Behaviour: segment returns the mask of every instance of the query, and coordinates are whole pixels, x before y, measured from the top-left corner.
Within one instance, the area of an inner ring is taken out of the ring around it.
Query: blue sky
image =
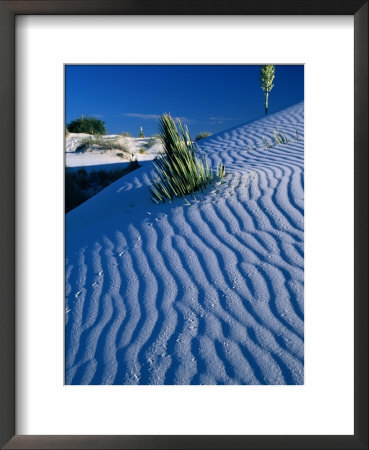
[[[260,87],[259,78],[260,66],[254,65],[66,65],[65,70],[65,119],[67,123],[83,114],[93,116],[103,120],[109,133],[114,134],[126,131],[137,137],[141,125],[146,136],[157,133],[159,115],[169,113],[175,117],[180,117],[188,126],[192,137],[202,131],[219,132],[264,115],[264,94]],[[269,98],[269,114],[304,100],[304,65],[277,65],[274,85]]]

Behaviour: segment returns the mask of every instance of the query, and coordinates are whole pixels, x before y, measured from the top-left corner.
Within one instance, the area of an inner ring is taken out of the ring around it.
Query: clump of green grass
[[[265,148],[273,148],[274,146],[272,139],[270,142],[265,138],[263,136],[262,141],[263,139],[263,144]]]
[[[139,153],[142,154],[146,154],[147,152],[147,148],[146,147],[142,147],[139,149]]]
[[[300,140],[299,133],[297,127],[295,127],[296,135],[296,141],[299,141]]]
[[[132,134],[128,132],[123,132],[119,134],[123,137],[132,137]]]
[[[91,146],[93,142],[93,138],[90,136],[83,138],[80,142],[78,146],[76,147],[76,151],[83,151],[87,148]]]
[[[104,139],[102,136],[98,135],[93,137],[91,136],[82,139],[80,143],[76,149],[76,151],[84,151],[88,148],[95,146],[103,148],[101,149],[114,150],[119,150],[125,154],[125,157],[128,158],[129,149],[127,143],[122,143],[117,139]]]
[[[195,137],[195,141],[199,141],[199,140],[203,139],[212,135],[212,133],[205,131],[200,133]]]
[[[175,196],[183,197],[188,194],[192,194],[201,188],[202,192],[213,180],[213,173],[210,165],[204,155],[194,145],[192,141],[187,127],[183,127],[179,119],[175,122],[169,114],[164,114],[160,119],[159,128],[160,139],[164,149],[163,153],[159,153],[157,157],[154,161],[154,175],[150,190],[152,200],[157,203],[163,202],[167,199],[172,200]]]
[[[216,174],[217,177],[220,178],[222,184],[225,173],[225,167],[223,163],[221,163],[217,165]]]
[[[286,135],[283,131],[277,130],[279,131],[273,130],[274,138],[277,144],[288,144],[289,142],[289,141]]]

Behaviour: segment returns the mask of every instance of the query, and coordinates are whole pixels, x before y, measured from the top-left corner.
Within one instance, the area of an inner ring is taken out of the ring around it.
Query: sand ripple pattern
[[[304,384],[304,138],[304,107],[303,102],[278,113],[215,135],[201,141],[201,147],[215,166],[220,160],[226,164],[227,174],[222,184],[211,186],[206,193],[196,195],[189,206],[180,198],[171,204],[155,205],[150,202],[147,186],[150,178],[150,164],[124,177],[67,215],[66,222],[66,317],[65,342],[66,384],[248,384]],[[274,130],[283,130],[290,142],[270,149],[264,147],[263,138],[271,139]]]

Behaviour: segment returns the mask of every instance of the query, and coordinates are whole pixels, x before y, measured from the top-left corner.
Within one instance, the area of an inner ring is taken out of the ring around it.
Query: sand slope
[[[201,140],[201,147],[215,166],[220,159],[225,163],[227,174],[222,185],[214,185],[205,193],[189,198],[190,206],[181,198],[170,204],[156,205],[151,202],[148,191],[152,163],[148,161],[139,169],[119,180],[68,214],[66,218],[66,384],[302,384],[304,357],[304,317],[303,298],[304,266],[303,229],[304,223],[303,178],[304,138],[302,103],[283,111]],[[264,148],[262,137],[272,137],[276,129],[284,131],[291,142],[269,149]],[[300,141],[295,141],[297,127]]]

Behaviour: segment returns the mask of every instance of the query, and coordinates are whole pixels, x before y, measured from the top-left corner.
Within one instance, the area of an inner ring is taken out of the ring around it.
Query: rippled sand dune
[[[159,206],[151,202],[148,189],[152,162],[146,162],[142,167],[119,180],[66,215],[66,384],[303,384],[304,380],[304,198],[304,107],[302,103],[280,112],[212,136],[199,142],[202,150],[212,162],[214,169],[220,160],[226,165],[226,176],[222,184],[214,184],[207,191],[188,198],[190,206],[182,198]],[[290,142],[266,149],[262,138],[272,139],[274,130],[283,131]]]

